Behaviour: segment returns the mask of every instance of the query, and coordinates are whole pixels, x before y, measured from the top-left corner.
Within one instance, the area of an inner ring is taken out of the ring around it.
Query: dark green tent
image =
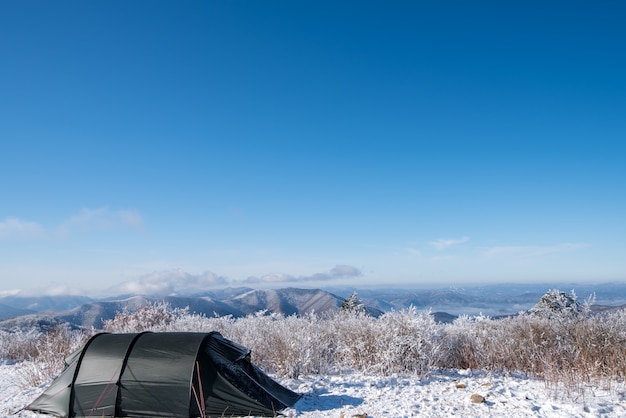
[[[188,333],[184,332],[162,333],[145,332],[137,334],[96,334],[83,347],[66,358],[67,367],[42,395],[29,405],[26,409],[62,417],[154,417],[275,416],[279,411],[293,405],[300,396],[278,384],[250,362],[250,350],[226,339],[218,333]]]

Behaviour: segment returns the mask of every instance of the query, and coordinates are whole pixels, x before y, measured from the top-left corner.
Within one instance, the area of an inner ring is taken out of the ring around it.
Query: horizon
[[[85,297],[92,300],[105,300],[109,299],[143,297],[149,298],[184,297],[200,297],[204,295],[222,291],[246,289],[252,291],[285,290],[291,289],[302,290],[319,290],[331,293],[344,293],[349,296],[353,292],[362,293],[378,292],[382,294],[398,294],[407,292],[454,291],[471,293],[484,289],[504,289],[505,293],[517,296],[538,292],[542,294],[551,290],[559,290],[568,293],[576,293],[579,298],[586,299],[595,295],[598,289],[614,286],[626,287],[626,281],[590,282],[518,282],[466,283],[459,285],[442,283],[438,284],[409,284],[405,283],[397,284],[366,284],[360,285],[352,283],[325,283],[311,284],[306,282],[300,283],[259,283],[255,284],[235,281],[207,288],[201,287],[170,288],[166,290],[153,288],[139,292],[126,291],[116,288],[105,291],[100,290],[89,292],[75,291],[65,292],[61,289],[48,289],[32,290],[16,289],[9,291],[0,291],[0,302],[5,298],[26,298]],[[585,292],[594,289],[591,294],[578,294],[581,288]],[[609,296],[605,294],[603,298]]]
[[[0,2],[0,53],[3,57],[0,138],[0,295],[12,292],[57,292],[164,291],[242,283],[270,286],[322,284],[326,286],[411,286],[522,283],[601,283],[626,281],[626,142],[626,55],[626,27],[622,21],[626,5],[602,1],[593,5],[572,2],[508,4],[490,1],[445,3],[356,1],[337,2],[82,2],[71,0],[60,4],[32,1]]]

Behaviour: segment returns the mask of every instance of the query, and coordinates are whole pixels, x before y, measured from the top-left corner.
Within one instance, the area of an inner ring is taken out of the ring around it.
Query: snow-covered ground
[[[587,387],[585,396],[570,393],[564,388],[547,388],[542,381],[516,376],[493,375],[462,370],[435,374],[427,379],[400,377],[387,378],[356,375],[311,377],[300,381],[282,381],[287,386],[305,395],[295,406],[293,417],[340,417],[342,413],[346,418],[365,413],[370,417],[444,417],[448,416],[471,417],[626,417],[626,386],[622,383],[609,388]],[[474,394],[484,397],[484,403],[474,403],[471,399]]]
[[[394,417],[445,417],[449,416],[472,417],[626,417],[626,386],[624,382],[600,386],[588,385],[577,390],[563,386],[547,387],[542,381],[521,376],[507,376],[461,370],[435,373],[428,379],[409,377],[374,377],[355,374],[324,376],[313,376],[297,379],[278,379],[282,384],[304,395],[294,408],[283,412],[288,417],[318,417],[349,418],[361,413],[371,418]],[[28,387],[24,380],[28,373],[27,364],[0,364],[0,416],[39,417],[45,416],[26,411],[17,412],[35,398],[44,388]],[[484,403],[474,403],[471,399],[474,394],[484,397]]]

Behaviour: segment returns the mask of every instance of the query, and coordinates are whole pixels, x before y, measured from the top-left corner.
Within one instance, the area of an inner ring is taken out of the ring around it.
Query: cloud
[[[469,241],[469,237],[465,236],[457,239],[441,239],[434,241],[429,242],[429,246],[430,245],[439,251],[446,250],[452,246],[465,243]]]
[[[337,265],[331,270],[331,274],[334,278],[357,277],[362,275],[361,271],[355,267],[347,265]]]
[[[154,272],[140,277],[137,279],[124,282],[112,289],[115,293],[125,294],[148,295],[155,296],[178,295],[187,295],[219,286],[226,285],[230,283],[226,278],[217,275],[209,271],[196,275],[188,273],[180,269],[169,270]]]
[[[252,276],[243,281],[243,283],[250,284],[264,284],[287,283],[323,282],[353,277],[358,277],[362,275],[361,271],[355,267],[347,265],[337,265],[328,272],[316,273],[306,276],[294,276],[282,273],[272,273],[260,277]]]
[[[45,288],[41,290],[41,294],[47,296],[74,295],[72,296],[84,295],[86,292],[82,288],[78,288],[73,286],[62,284],[58,284]]]
[[[21,293],[22,291],[19,289],[14,289],[12,290],[8,290],[0,291],[0,298],[10,296],[15,296]]]
[[[269,285],[312,282],[328,281],[361,276],[360,270],[355,267],[347,265],[337,265],[328,272],[315,274],[308,276],[294,276],[284,273],[271,273],[259,277],[251,276],[243,280],[231,280],[208,271],[200,274],[191,274],[180,269],[157,271],[142,276],[136,279],[126,281],[110,289],[107,293],[116,294],[127,294],[153,296],[182,295],[189,295],[213,288],[224,286],[249,285]]]
[[[105,207],[96,209],[83,208],[78,214],[71,217],[62,224],[59,228],[62,234],[66,234],[70,232],[83,232],[96,230],[107,231],[130,228],[134,229],[138,229],[142,228],[144,223],[141,214],[135,210],[111,210],[108,208]]]
[[[551,246],[496,246],[483,251],[482,255],[489,257],[505,256],[526,257],[530,257],[541,256],[549,254],[572,251],[581,248],[586,247],[586,244],[582,243],[563,243]]]
[[[299,280],[295,277],[287,274],[281,273],[272,273],[261,276],[262,277],[251,276],[246,279],[242,281],[242,283],[249,284],[260,284],[283,283],[296,282]]]
[[[0,222],[0,239],[17,239],[24,240],[44,238],[46,236],[44,228],[38,223],[30,221],[25,221],[14,217],[10,217]]]

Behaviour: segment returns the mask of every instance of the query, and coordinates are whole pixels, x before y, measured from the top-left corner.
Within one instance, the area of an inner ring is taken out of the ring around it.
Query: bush
[[[428,311],[419,311],[414,308],[387,313],[377,318],[358,312],[345,311],[323,318],[314,314],[299,317],[261,312],[241,318],[193,315],[186,310],[172,309],[166,304],[149,305],[134,313],[123,312],[104,324],[107,330],[113,332],[137,332],[145,330],[172,331],[217,331],[228,338],[250,348],[253,352],[253,361],[266,371],[281,376],[296,377],[303,374],[321,374],[343,371],[355,371],[379,375],[404,374],[426,375],[434,368],[467,368],[509,373],[519,373],[544,378],[550,382],[584,382],[595,378],[626,377],[626,310],[598,316],[590,316],[588,309],[576,304],[564,292],[550,291],[562,309],[548,309],[549,314],[538,314],[539,310],[497,320],[484,316],[470,317],[462,316],[450,324],[436,323]]]
[[[18,329],[13,330],[0,330],[0,359],[16,361],[26,360],[34,358],[38,356],[37,341],[41,334],[41,332],[35,329],[24,330]]]
[[[154,302],[138,308],[132,311],[125,309],[121,312],[117,312],[113,319],[104,321],[103,330],[107,332],[128,333],[146,331],[164,331],[168,330],[171,324],[183,318],[189,316],[189,309],[172,308],[167,302]]]
[[[89,334],[82,331],[71,330],[67,327],[57,326],[43,332],[33,330],[23,331],[3,332],[0,336],[0,340],[2,347],[2,358],[25,362],[19,370],[20,376],[18,384],[25,387],[36,386],[49,381],[63,370],[66,355],[79,348],[86,340]]]
[[[195,315],[184,309],[172,309],[167,303],[155,303],[143,307],[134,312],[122,311],[103,326],[109,332],[172,331],[219,332],[226,337],[251,349],[253,362],[269,373],[290,378],[311,374],[327,374],[350,371],[379,375],[408,374],[425,376],[435,368],[458,369],[466,368],[505,373],[519,373],[544,378],[550,386],[560,382],[574,387],[596,379],[626,378],[626,310],[591,317],[586,309],[550,310],[550,315],[539,315],[535,312],[497,320],[485,316],[461,317],[450,324],[436,323],[428,311],[419,311],[413,308],[387,313],[377,318],[358,312],[346,311],[324,317],[312,314],[299,317],[261,312],[241,318]],[[90,333],[58,327],[44,333],[29,331],[0,332],[0,348],[3,359],[32,360],[32,371],[25,381],[42,382],[61,370],[65,356],[83,343]]]

